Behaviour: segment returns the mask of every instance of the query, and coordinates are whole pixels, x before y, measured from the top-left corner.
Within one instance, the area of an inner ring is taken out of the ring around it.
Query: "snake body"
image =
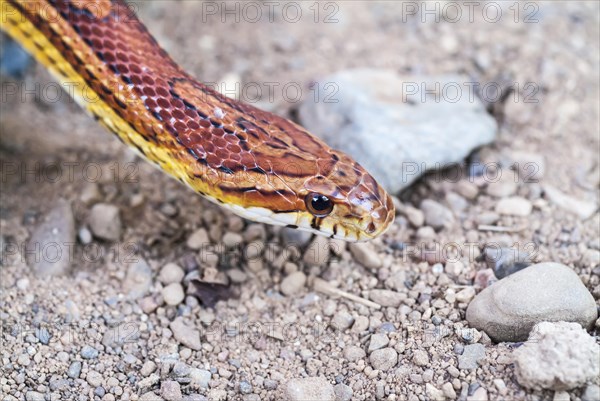
[[[298,125],[286,119],[224,96],[197,81],[178,66],[159,45],[129,7],[122,0],[30,1],[1,0],[0,26],[64,83],[68,83],[74,98],[99,122],[152,163],[203,196],[250,220],[296,228],[350,241],[368,240],[384,232],[394,219],[394,208],[391,198],[372,176],[346,154],[332,149]]]

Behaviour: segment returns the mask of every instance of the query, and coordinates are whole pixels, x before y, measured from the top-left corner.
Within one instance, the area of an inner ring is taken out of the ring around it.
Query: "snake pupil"
[[[327,196],[320,194],[312,193],[307,196],[306,201],[307,209],[314,215],[318,217],[323,217],[327,215],[332,211],[333,207],[333,203]]]

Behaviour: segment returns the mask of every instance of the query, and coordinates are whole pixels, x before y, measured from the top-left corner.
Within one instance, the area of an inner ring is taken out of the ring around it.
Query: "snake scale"
[[[395,213],[391,198],[369,173],[345,153],[332,149],[300,126],[286,119],[224,96],[194,79],[172,60],[123,0],[28,1],[0,0],[0,27],[26,49],[58,79],[74,88],[73,97],[100,123],[153,164],[202,195],[241,216],[254,221],[297,228],[348,241],[369,240],[383,233],[392,223]]]

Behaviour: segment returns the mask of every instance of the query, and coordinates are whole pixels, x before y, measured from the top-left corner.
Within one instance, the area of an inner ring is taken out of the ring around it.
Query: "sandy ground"
[[[598,203],[599,95],[599,5],[594,2],[556,2],[519,4],[500,3],[503,15],[497,22],[476,6],[470,23],[467,6],[459,20],[439,3],[439,13],[426,14],[423,3],[415,2],[416,13],[394,2],[356,2],[302,3],[302,17],[295,22],[295,6],[276,5],[271,22],[267,4],[255,2],[263,14],[255,23],[255,11],[237,2],[239,21],[224,12],[222,3],[187,1],[178,3],[160,1],[139,5],[139,15],[157,39],[182,66],[205,82],[240,81],[248,91],[243,99],[253,101],[257,86],[263,92],[258,105],[293,118],[297,106],[280,90],[288,82],[303,88],[303,100],[311,98],[310,85],[328,73],[356,67],[385,68],[408,74],[462,73],[479,83],[500,82],[518,87],[503,107],[494,110],[501,123],[497,142],[477,152],[477,160],[510,164],[512,152],[522,151],[546,162],[537,184],[519,181],[514,192],[530,200],[535,209],[525,217],[500,216],[495,225],[522,229],[501,233],[478,230],[481,216],[494,210],[497,199],[485,192],[487,183],[464,178],[457,183],[428,176],[398,196],[402,203],[416,207],[426,198],[449,204],[447,193],[459,193],[468,203],[452,225],[431,235],[402,214],[387,234],[367,246],[368,257],[382,261],[376,268],[365,267],[344,243],[334,243],[334,252],[310,256],[310,238],[281,233],[279,229],[250,224],[203,200],[136,157],[89,118],[63,94],[56,102],[43,93],[54,80],[38,65],[18,85],[42,84],[37,96],[11,96],[2,100],[0,160],[3,165],[0,217],[3,241],[20,246],[60,197],[71,202],[78,231],[87,225],[92,204],[99,201],[119,207],[123,229],[120,241],[77,242],[70,272],[65,276],[48,279],[32,273],[21,252],[5,252],[1,266],[2,372],[0,391],[5,399],[23,399],[28,391],[47,395],[47,399],[152,399],[173,399],[173,393],[212,399],[281,400],[288,379],[319,376],[352,389],[354,400],[425,400],[427,383],[463,399],[485,395],[491,399],[552,399],[553,391],[533,392],[518,386],[510,356],[512,344],[493,344],[483,336],[487,356],[475,370],[458,369],[458,357],[466,343],[460,334],[465,326],[466,303],[447,295],[472,286],[477,272],[487,268],[478,255],[486,242],[534,244],[535,260],[560,262],[573,268],[598,302],[600,291],[595,253],[600,249],[598,212],[585,220],[539,195],[547,183],[584,202]],[[177,306],[164,303],[168,280],[158,276],[167,263],[177,263],[187,273],[183,283],[194,275],[229,284],[235,294],[209,309],[189,296]],[[400,271],[405,277],[402,306],[377,308],[314,290],[317,277],[363,300]],[[454,276],[433,260],[407,252],[404,244],[441,248],[449,242],[477,244],[475,254],[462,258],[462,267]],[[367,350],[371,334],[384,331],[400,360],[393,369],[377,369],[352,346]],[[169,327],[178,315],[201,336],[201,346],[182,345]],[[149,266],[146,293],[134,300],[127,294],[137,283],[130,264],[145,263]],[[188,245],[191,234],[204,227],[212,244],[208,258]],[[308,278],[305,286],[294,281],[282,290],[284,279],[299,270]],[[259,242],[262,256],[248,261],[249,244]],[[194,381],[200,370],[211,372],[207,388]],[[53,337],[44,345],[34,328],[46,327]],[[81,362],[81,372],[74,378],[66,373],[75,361]],[[228,241],[242,237],[243,248],[227,248]],[[63,167],[60,179],[51,179],[56,164]],[[8,164],[20,172],[36,170],[29,174],[7,174]],[[95,356],[82,351],[85,344],[99,351]],[[270,100],[267,82],[278,83]],[[66,173],[66,162],[75,165],[71,178]],[[286,252],[286,246],[293,242],[300,252]],[[571,391],[571,400],[579,400],[581,389]],[[103,175],[98,179],[88,176],[99,168]]]

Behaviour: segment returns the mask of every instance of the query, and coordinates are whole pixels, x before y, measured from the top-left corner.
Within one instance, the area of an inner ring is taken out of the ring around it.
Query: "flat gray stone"
[[[299,109],[300,122],[306,129],[322,138],[330,145],[351,155],[362,165],[391,193],[395,193],[409,185],[427,170],[442,167],[462,161],[472,150],[494,140],[498,126],[478,98],[469,96],[468,86],[463,84],[472,80],[458,75],[430,76],[400,76],[393,70],[357,69],[341,71],[319,80],[336,84],[327,90],[320,90],[318,99],[304,102]],[[437,85],[442,96],[427,92],[434,92]]]
[[[45,277],[63,275],[67,273],[71,266],[75,248],[75,225],[74,218],[70,203],[63,199],[59,199],[56,204],[46,215],[40,224],[35,228],[30,237],[27,244],[26,255],[27,264],[38,277]]]
[[[467,309],[466,318],[470,326],[484,331],[495,341],[524,341],[533,327],[538,323],[545,321],[564,321],[578,323],[584,327],[591,327],[597,317],[596,305],[593,297],[573,270],[563,264],[547,262],[533,265],[515,273],[491,285],[475,297]]]
[[[309,377],[307,378],[303,378],[291,379],[286,383],[284,393],[284,399],[288,401],[306,401],[310,400],[329,401],[335,401],[335,394],[333,386],[324,378],[320,377]]]

